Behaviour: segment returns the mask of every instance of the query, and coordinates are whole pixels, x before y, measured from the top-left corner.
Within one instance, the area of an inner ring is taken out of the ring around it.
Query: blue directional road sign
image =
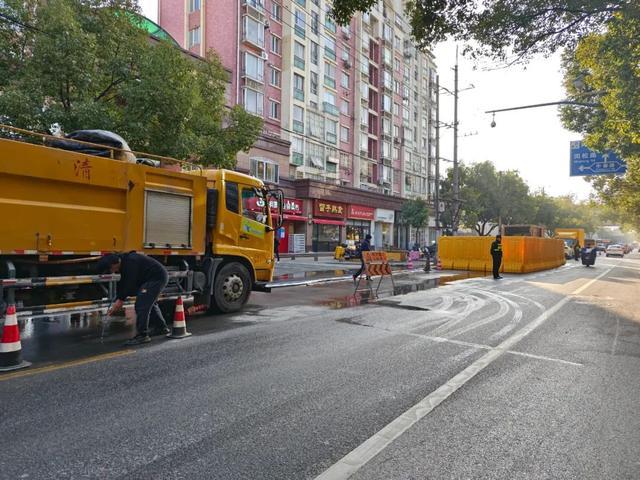
[[[625,161],[621,159],[614,153],[610,151],[605,153],[596,152],[588,148],[580,141],[572,141],[570,144],[570,176],[583,176],[613,174],[622,174],[626,172],[627,167]]]

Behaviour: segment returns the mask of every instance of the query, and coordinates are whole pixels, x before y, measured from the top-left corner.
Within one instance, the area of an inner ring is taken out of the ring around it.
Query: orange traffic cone
[[[166,336],[169,338],[176,339],[184,338],[192,335],[188,331],[187,333],[186,326],[185,315],[183,302],[182,297],[178,297],[176,303],[174,317],[172,327],[172,332]]]
[[[16,312],[16,308],[13,304],[8,306],[1,338],[0,343],[0,372],[15,370],[27,367],[32,364],[22,360],[21,349],[22,351]]]

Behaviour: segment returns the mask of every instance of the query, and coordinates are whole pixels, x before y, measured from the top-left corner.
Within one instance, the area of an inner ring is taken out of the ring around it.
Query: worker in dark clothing
[[[278,237],[278,232],[277,229],[274,235],[274,253],[275,257],[278,262],[280,261],[279,249],[280,241]]]
[[[372,236],[369,234],[367,234],[364,241],[360,244],[359,248],[361,265],[358,271],[353,275],[353,280],[355,284],[358,276],[362,274],[365,268],[363,256],[363,252],[370,251],[371,247],[370,243]],[[367,275],[367,280],[371,279]]]
[[[100,273],[109,272],[113,274],[120,273],[121,278],[117,285],[116,300],[108,311],[109,315],[121,309],[127,297],[132,296],[136,297],[135,305],[137,334],[133,338],[126,342],[126,345],[136,345],[150,342],[149,319],[156,325],[152,334],[166,334],[170,333],[157,302],[159,296],[168,283],[168,273],[162,264],[150,257],[133,252],[123,254],[110,254],[103,257],[99,260],[97,267]]]
[[[501,235],[499,234],[491,245],[490,252],[492,257],[493,263],[493,279],[501,279],[499,272],[502,261],[502,256],[503,254],[501,240]]]
[[[581,255],[581,248],[578,242],[577,241],[574,247],[574,257],[576,261],[580,261]]]

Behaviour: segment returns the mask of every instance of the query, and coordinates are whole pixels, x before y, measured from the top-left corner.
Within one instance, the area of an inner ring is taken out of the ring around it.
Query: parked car
[[[607,247],[606,252],[606,257],[615,256],[624,257],[625,251],[624,252],[624,247],[621,245],[616,244],[612,244]]]

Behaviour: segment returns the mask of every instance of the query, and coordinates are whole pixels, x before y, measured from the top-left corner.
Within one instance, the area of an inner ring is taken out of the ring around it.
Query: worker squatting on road
[[[114,274],[120,272],[121,278],[117,286],[116,300],[108,311],[109,315],[121,309],[127,297],[136,295],[135,309],[137,334],[125,343],[128,345],[136,345],[150,342],[150,334],[167,334],[170,332],[156,301],[168,282],[168,273],[162,264],[150,257],[133,252],[124,254],[110,254],[103,257],[98,261],[97,269],[101,273],[110,272]],[[150,318],[155,326],[153,332],[149,331]]]
[[[501,267],[503,253],[502,248],[501,239],[501,235],[499,234],[491,245],[490,252],[492,257],[493,263],[493,279],[500,279],[502,278],[499,273],[500,265]]]

